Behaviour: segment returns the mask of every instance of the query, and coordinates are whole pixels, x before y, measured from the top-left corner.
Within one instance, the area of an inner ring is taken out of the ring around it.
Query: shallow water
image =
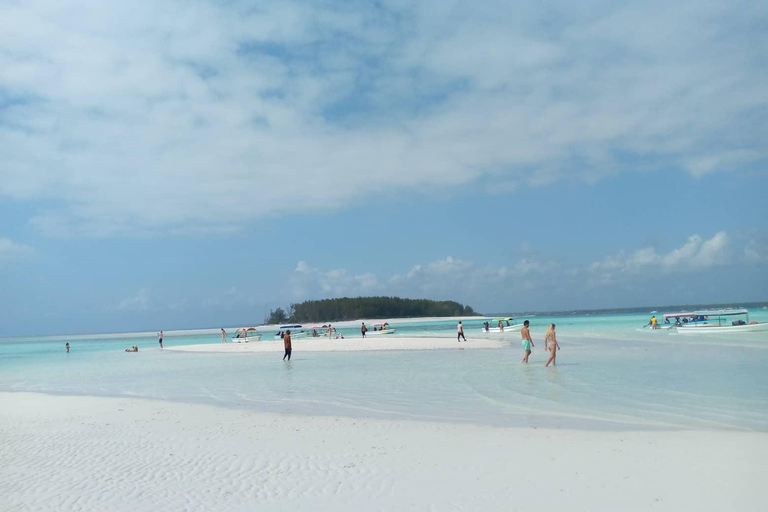
[[[529,365],[520,364],[522,353],[518,333],[503,334],[505,345],[499,349],[474,349],[333,352],[294,352],[293,362],[281,362],[282,353],[223,354],[159,351],[153,334],[47,338],[0,341],[0,390],[100,396],[127,396],[195,403],[207,403],[250,410],[302,414],[330,414],[477,423],[504,426],[562,427],[591,429],[664,428],[688,428],[768,430],[768,334],[684,336],[641,328],[649,315],[608,315],[585,317],[531,318],[535,348]],[[454,320],[396,325],[400,336],[454,336]],[[544,368],[543,330],[550,321],[556,322],[561,346],[557,368]],[[217,330],[166,336],[165,346],[220,342]],[[482,320],[467,320],[464,327],[470,341],[481,334]],[[141,352],[127,355],[123,349],[138,343]],[[357,325],[340,329],[350,335],[357,333]],[[66,340],[73,346],[69,355],[62,348]]]

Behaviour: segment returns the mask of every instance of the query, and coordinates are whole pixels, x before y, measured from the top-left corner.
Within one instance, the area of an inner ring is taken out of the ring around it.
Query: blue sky
[[[269,309],[307,299],[375,294],[458,300],[488,313],[692,303],[768,301],[768,100],[766,56],[768,9],[763,2],[550,2],[540,5],[509,2],[218,2],[61,2],[36,0],[0,2],[0,335],[171,329],[260,323]]]

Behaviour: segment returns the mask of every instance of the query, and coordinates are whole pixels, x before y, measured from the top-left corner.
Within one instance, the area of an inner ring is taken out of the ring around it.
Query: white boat
[[[515,323],[515,319],[511,317],[502,317],[500,318],[494,318],[487,328],[485,326],[481,328],[482,332],[487,333],[495,333],[497,334],[507,332],[517,332],[521,330],[524,324]]]
[[[331,326],[330,324],[316,324],[308,326],[305,330],[308,332],[308,337],[315,338],[324,338],[335,337],[337,333],[336,328]],[[331,330],[331,335],[329,336],[328,330],[330,326]]]
[[[379,323],[373,324],[373,330],[369,330],[366,332],[366,336],[377,335],[394,334],[396,330],[395,328],[390,328],[388,323]]]
[[[242,343],[243,342],[252,342],[259,341],[262,335],[253,327],[246,328],[240,328],[236,330],[235,335],[231,338],[232,342]]]
[[[726,333],[735,332],[739,333],[768,331],[768,323],[762,322],[750,321],[748,309],[742,308],[736,309],[726,308],[724,309],[719,309],[695,311],[692,315],[693,320],[677,326],[677,332],[687,334],[710,333]]]
[[[291,338],[293,339],[310,337],[312,332],[311,330],[305,329],[301,325],[297,324],[290,325],[286,325],[280,326],[279,330],[274,336],[275,339],[282,339],[284,334],[287,330],[291,330]]]

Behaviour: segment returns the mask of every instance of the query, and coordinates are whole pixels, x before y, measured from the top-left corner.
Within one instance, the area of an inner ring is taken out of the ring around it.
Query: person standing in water
[[[286,330],[283,337],[285,352],[283,359],[284,362],[287,357],[290,362],[292,349],[291,342],[290,330]]]
[[[71,352],[70,351],[70,344],[67,342],[65,346],[66,352],[67,353]]]
[[[221,328],[221,341],[222,343],[226,343],[226,332],[224,328]]]
[[[363,321],[361,328],[361,333],[363,338],[367,337],[366,336],[367,328],[364,322]]]
[[[555,324],[551,323],[548,328],[545,335],[545,351],[549,349],[550,355],[544,367],[548,367],[550,363],[554,366],[556,366],[556,351],[561,349],[560,348],[556,338],[555,328]]]
[[[158,333],[158,337],[159,345],[162,350],[163,346],[163,332],[162,330]]]
[[[332,339],[332,334],[333,330],[331,324],[330,325],[329,323],[327,332],[329,340],[330,339]]]
[[[525,353],[522,363],[528,363],[528,358],[531,353],[531,349],[535,346],[532,341],[529,330],[529,321],[525,319],[524,325],[521,331],[522,339],[522,345],[524,349]]]
[[[466,343],[466,340],[463,329],[463,326],[461,320],[460,322],[459,320],[457,329],[458,329],[457,337],[457,341],[461,342],[462,337]]]

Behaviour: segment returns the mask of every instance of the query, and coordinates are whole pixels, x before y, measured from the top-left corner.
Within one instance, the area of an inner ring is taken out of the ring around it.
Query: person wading
[[[285,352],[283,359],[285,361],[287,356],[287,358],[290,362],[292,349],[291,342],[290,330],[286,330],[286,331],[283,337]]]

